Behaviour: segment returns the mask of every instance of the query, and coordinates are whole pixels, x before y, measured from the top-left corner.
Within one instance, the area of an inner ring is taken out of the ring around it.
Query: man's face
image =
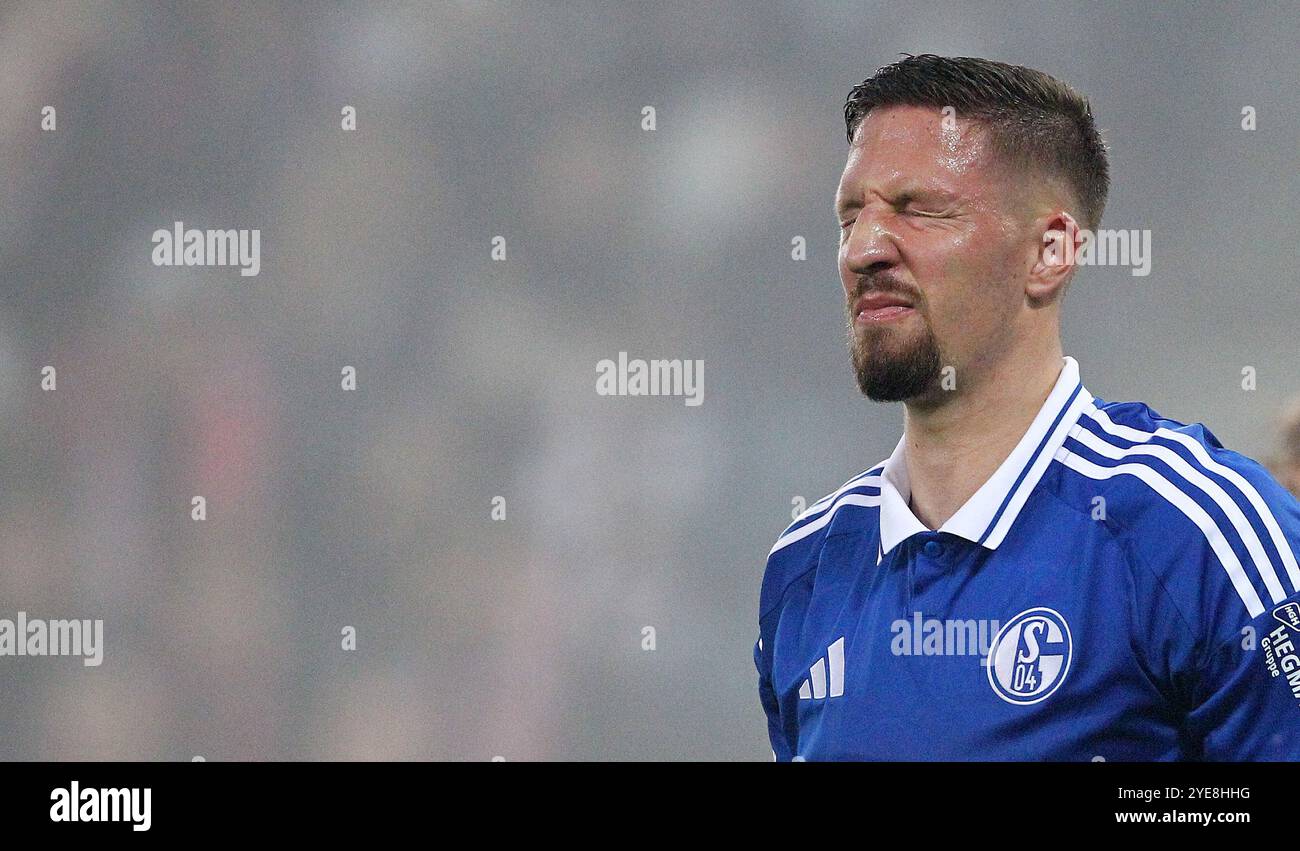
[[[1005,173],[997,165],[982,128],[960,118],[945,120],[938,108],[895,106],[871,111],[858,128],[837,193],[837,213],[841,227],[838,266],[848,306],[850,346],[862,393],[877,401],[938,401],[943,368],[952,366],[959,386],[965,371],[979,369],[980,362],[994,358],[1017,332],[1016,318],[1024,304],[1027,250],[1034,251],[1023,210],[1015,212],[1018,202]]]

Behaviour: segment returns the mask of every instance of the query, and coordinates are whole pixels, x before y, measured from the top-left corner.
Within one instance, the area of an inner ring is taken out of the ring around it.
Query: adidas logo
[[[827,650],[827,656],[816,661],[809,670],[809,678],[803,681],[799,690],[799,700],[815,699],[823,699],[828,696],[827,670],[829,666],[829,698],[842,697],[844,685],[844,637],[839,637]]]

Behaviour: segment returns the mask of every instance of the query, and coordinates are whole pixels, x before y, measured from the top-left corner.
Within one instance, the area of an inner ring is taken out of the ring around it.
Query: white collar
[[[1021,440],[995,472],[938,531],[952,534],[991,549],[996,549],[1082,412],[1093,399],[1080,382],[1078,363],[1068,355],[1054,387]],[[886,553],[914,534],[931,531],[915,517],[909,507],[910,489],[905,458],[905,434],[881,472],[880,553]]]

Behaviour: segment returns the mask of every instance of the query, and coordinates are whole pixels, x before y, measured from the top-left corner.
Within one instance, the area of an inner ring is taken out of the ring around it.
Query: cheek
[[[949,317],[966,309],[969,304],[978,300],[981,282],[985,278],[983,257],[966,236],[946,240],[941,244],[933,246],[926,264],[928,281],[926,296],[936,317]]]
[[[943,262],[943,276],[944,288],[950,291],[955,300],[968,303],[979,302],[996,312],[1014,286],[1016,255],[1011,246],[995,237],[982,239],[972,235],[966,235],[953,243]]]
[[[1010,267],[1002,246],[993,251],[981,246],[977,239],[964,237],[953,242],[941,258],[936,258],[935,273],[926,293],[930,309],[930,320],[936,335],[946,339],[978,338],[988,336],[991,330],[1006,322],[1012,303],[1008,296]]]

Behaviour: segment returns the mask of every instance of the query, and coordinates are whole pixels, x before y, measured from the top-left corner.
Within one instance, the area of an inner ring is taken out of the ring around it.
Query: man
[[[1058,317],[1084,229],[1096,231],[1108,191],[1108,159],[1086,100],[1063,83],[1034,70],[984,60],[924,55],[883,68],[851,92],[844,110],[851,149],[836,198],[841,230],[839,269],[848,307],[852,360],[862,392],[872,400],[904,402],[904,435],[891,456],[810,507],[776,540],[764,574],[755,661],[776,759],[1038,760],[1300,759],[1300,507],[1257,463],[1224,448],[1206,427],[1169,421],[1141,403],[1106,403],[1082,387],[1076,362],[1062,354]]]
[[[1278,436],[1278,452],[1274,459],[1273,472],[1279,482],[1295,496],[1300,497],[1300,397],[1292,400],[1283,411]]]

